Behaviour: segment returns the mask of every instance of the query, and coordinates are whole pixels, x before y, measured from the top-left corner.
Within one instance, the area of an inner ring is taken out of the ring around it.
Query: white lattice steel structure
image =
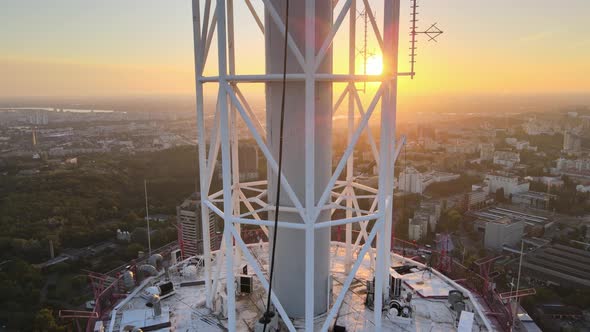
[[[380,329],[383,300],[388,298],[389,253],[391,246],[393,183],[394,163],[403,142],[395,142],[397,78],[411,73],[397,73],[400,6],[400,0],[381,0],[383,21],[378,22],[371,8],[377,2],[372,0],[298,0],[291,0],[291,10],[305,19],[303,24],[291,29],[288,37],[289,55],[288,85],[302,87],[300,109],[303,114],[299,140],[304,149],[301,160],[284,160],[300,165],[303,177],[290,176],[293,171],[284,171],[281,180],[284,203],[282,199],[278,242],[286,238],[282,231],[304,241],[305,252],[292,252],[293,259],[304,261],[303,289],[296,290],[304,295],[305,331],[313,331],[314,318],[320,310],[327,313],[322,331],[328,330],[361,263],[376,237],[375,293],[384,295],[375,297],[375,327]],[[270,69],[273,61],[282,62],[282,47],[269,47],[271,30],[275,38],[284,39],[285,26],[282,12],[283,1],[263,0],[258,4],[243,0],[261,33],[261,39],[266,32],[266,70],[261,73],[236,74],[234,0],[193,0],[193,6],[199,161],[203,228],[208,229],[209,211],[213,211],[224,220],[223,244],[216,259],[212,261],[209,234],[204,232],[204,256],[207,296],[207,306],[211,307],[221,279],[234,280],[236,256],[243,255],[267,291],[269,277],[250,252],[240,235],[240,225],[258,225],[267,235],[273,226],[272,216],[274,197],[272,189],[267,191],[267,181],[240,183],[238,156],[238,121],[243,121],[267,161],[271,189],[277,172],[276,141],[266,130],[272,131],[276,123],[269,119],[264,127],[249,103],[249,96],[240,89],[241,84],[261,83],[267,86],[267,109],[274,92],[268,87],[281,81],[282,74]],[[314,295],[317,291],[315,264],[316,259],[324,259],[325,252],[316,252],[316,246],[322,246],[315,236],[336,226],[344,226],[348,277],[335,301],[319,309]],[[330,147],[331,141],[319,141],[317,123],[318,115],[317,102],[323,98],[330,102],[332,115],[347,103],[347,147],[334,168],[329,164],[329,177],[315,176],[318,165],[316,147]],[[356,58],[356,11],[364,6],[367,10],[372,29],[381,50],[384,70],[382,75],[359,75],[355,74]],[[362,133],[367,135],[379,174],[378,188],[372,188],[357,182],[353,170],[354,150]],[[348,73],[332,74],[332,41],[348,16]],[[228,327],[236,329],[235,289],[234,282],[227,282]],[[278,297],[273,286],[272,301],[288,329],[296,331],[283,304],[291,300],[286,296]],[[372,93],[369,106],[365,106],[354,84],[373,81],[378,86]],[[204,76],[205,64],[212,45],[216,34],[217,74]],[[330,5],[330,22],[326,29],[318,33],[316,18],[326,2]],[[217,84],[217,106],[207,108],[203,91],[207,83]],[[218,192],[211,192],[211,184],[220,151],[223,189]],[[379,139],[374,137],[368,125],[371,118],[380,121]],[[373,200],[369,210],[359,208],[359,195],[355,192],[363,192],[362,198]],[[332,95],[334,83],[347,85],[333,103]],[[353,243],[352,226],[358,223],[362,234]],[[336,210],[343,210],[345,218],[335,219],[331,217]],[[206,110],[213,114],[210,128],[206,128]],[[290,158],[288,144],[284,156]]]

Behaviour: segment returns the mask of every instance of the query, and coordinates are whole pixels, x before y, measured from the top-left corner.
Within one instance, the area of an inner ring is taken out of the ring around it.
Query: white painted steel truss
[[[317,204],[314,204],[314,176],[306,176],[306,200],[301,203],[289,183],[298,179],[281,178],[281,185],[295,207],[281,207],[281,211],[297,212],[305,223],[281,221],[278,227],[296,229],[306,233],[306,250],[314,253],[314,229],[345,225],[346,264],[348,276],[336,300],[328,311],[322,331],[328,330],[363,259],[371,247],[372,240],[377,239],[375,270],[375,293],[385,295],[375,297],[375,325],[378,330],[381,325],[381,308],[389,293],[387,282],[392,223],[393,167],[403,142],[395,143],[397,88],[397,77],[411,74],[397,72],[397,60],[399,36],[399,0],[383,0],[383,23],[379,25],[373,14],[369,0],[358,0],[358,5],[367,9],[374,34],[383,55],[383,75],[356,75],[355,70],[356,52],[355,48],[357,0],[338,0],[334,5],[335,11],[332,29],[317,53],[314,53],[315,37],[312,29],[306,28],[306,52],[302,53],[289,34],[288,45],[304,73],[287,75],[287,80],[305,82],[306,88],[305,108],[306,126],[305,137],[310,137],[313,143],[314,123],[314,82],[345,82],[346,87],[333,104],[334,115],[348,96],[347,123],[347,146]],[[259,73],[240,75],[236,74],[234,11],[234,0],[192,0],[193,10],[198,139],[198,156],[202,205],[202,228],[208,230],[209,212],[213,212],[224,220],[222,248],[212,257],[209,233],[203,231],[205,280],[207,292],[206,305],[211,309],[214,295],[218,291],[220,279],[234,280],[236,267],[235,263],[242,254],[268,292],[268,276],[249,250],[241,236],[240,225],[257,225],[268,235],[268,227],[275,223],[262,217],[275,208],[267,199],[267,181],[240,182],[238,155],[238,121],[243,121],[269,165],[269,176],[276,176],[278,165],[265,140],[266,132],[240,88],[240,83],[261,83],[281,81],[282,75]],[[321,74],[315,72],[330,47],[346,16],[348,16],[349,66],[348,74]],[[377,189],[358,183],[354,173],[354,149],[362,134],[366,134],[379,172],[379,181]],[[314,330],[313,303],[314,254],[306,254],[305,268],[305,331]],[[217,103],[210,128],[206,128],[204,85],[211,82],[218,83]],[[235,331],[236,322],[235,287],[233,282],[226,282],[228,305],[228,328]],[[204,76],[204,70],[215,33],[217,37],[217,76]],[[378,82],[369,106],[364,107],[355,84],[360,82]],[[271,0],[260,0],[267,15],[284,35],[284,23]],[[211,184],[219,155],[221,151],[222,191],[211,193]],[[273,291],[272,302],[288,329],[295,332],[295,328]],[[315,222],[323,210],[343,210],[346,217],[327,221]],[[243,0],[260,31],[264,34],[264,23],[250,0]],[[314,145],[306,145],[306,174],[313,174]],[[371,118],[376,118],[379,112],[380,138],[376,140],[368,125]],[[314,17],[315,0],[304,0],[307,16]],[[369,210],[360,209],[359,202],[360,198],[373,200]],[[360,235],[353,243],[352,228],[355,223],[359,224]],[[373,222],[369,232],[369,222]]]

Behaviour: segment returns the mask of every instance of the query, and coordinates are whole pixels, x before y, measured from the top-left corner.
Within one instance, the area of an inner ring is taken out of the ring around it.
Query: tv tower
[[[264,71],[239,73],[236,69],[238,33],[232,0],[205,1],[193,0],[194,42],[202,227],[208,230],[210,210],[224,221],[222,249],[212,258],[209,234],[204,232],[204,265],[208,307],[212,307],[216,294],[222,292],[227,299],[228,323],[230,330],[236,326],[235,278],[238,273],[237,260],[245,259],[266,291],[272,286],[270,300],[289,331],[296,331],[291,319],[303,319],[305,332],[318,330],[315,319],[320,317],[321,331],[328,331],[365,256],[375,252],[374,269],[375,288],[374,323],[377,331],[381,325],[383,303],[389,298],[389,266],[391,244],[394,164],[401,147],[395,138],[398,78],[413,76],[412,72],[397,72],[400,25],[400,0],[342,0],[335,6],[328,0],[290,0],[287,16],[286,0],[262,0],[264,7],[261,13],[247,0],[245,4],[264,40],[265,50]],[[355,48],[357,7],[363,8],[383,58],[383,73],[379,75],[356,74],[357,53]],[[241,120],[267,161],[267,180],[240,182],[238,148],[240,143],[238,124]],[[353,172],[355,148],[361,135],[367,134],[379,171],[378,188],[372,188],[358,182]],[[332,301],[330,237],[330,228],[345,225],[345,271],[347,277],[336,297]],[[270,265],[274,264],[274,274],[261,264],[244,241],[241,230],[243,225],[260,227],[270,240],[268,247]],[[347,100],[347,145],[342,156],[334,160],[332,123],[334,115]],[[333,41],[337,33],[346,34],[349,41],[348,70],[344,73],[333,73]],[[261,83],[265,89],[265,113],[259,115],[250,104],[251,97],[242,86]],[[220,155],[223,190],[212,193],[211,183]],[[376,82],[378,87],[364,94],[371,102],[365,106],[354,84]],[[208,83],[217,87],[216,106],[207,106],[204,89]],[[371,208],[365,211],[358,206],[357,192],[363,192],[363,198],[372,200]],[[211,47],[217,57],[216,69],[204,69]],[[383,21],[377,21],[371,7],[374,2],[379,2],[383,9]],[[361,229],[363,244],[352,240],[353,223]],[[377,139],[369,128],[370,119],[380,123]],[[338,210],[343,211],[344,217],[335,217]],[[336,90],[336,84],[345,85],[344,89]],[[278,223],[272,217],[278,209]],[[215,29],[218,41],[212,43]],[[348,16],[348,30],[343,22]],[[370,247],[376,239],[376,249]]]

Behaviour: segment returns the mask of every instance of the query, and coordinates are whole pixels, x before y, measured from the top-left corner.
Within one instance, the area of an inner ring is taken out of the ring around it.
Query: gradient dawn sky
[[[50,0],[0,0],[0,97],[31,96],[85,96],[163,94],[192,94],[194,90],[192,43],[192,18],[190,0]],[[590,93],[590,0],[420,0],[421,24],[437,22],[445,32],[438,43],[420,42],[416,80],[401,82],[400,92],[407,95],[480,94]],[[260,58],[247,48],[263,44],[249,39],[259,35],[241,0],[235,0],[238,26],[242,36],[237,42],[237,61],[240,68],[261,68]],[[402,0],[402,32],[408,30],[410,0]],[[407,70],[407,38],[404,34],[401,46],[400,71]],[[336,51],[335,64],[341,62]],[[261,0],[254,0],[259,9]]]

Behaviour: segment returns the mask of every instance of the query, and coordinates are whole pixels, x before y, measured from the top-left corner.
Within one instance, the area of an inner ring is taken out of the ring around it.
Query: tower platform
[[[157,322],[162,325],[147,328],[151,331],[227,331],[227,305],[225,301],[225,280],[221,279],[212,311],[205,306],[206,298],[201,265],[202,257],[194,256],[160,271],[158,275],[146,278],[115,305],[113,310],[96,324],[104,326],[106,331],[117,332],[130,328],[127,318],[132,314],[135,322],[140,325],[144,322]],[[411,308],[411,313],[397,316],[397,310],[391,310],[389,305],[384,305],[383,320],[382,330],[389,331],[491,331],[496,329],[486,315],[482,305],[474,294],[437,271],[410,259],[392,253],[390,257],[390,276],[401,279],[401,289],[396,301],[400,304]],[[330,325],[332,329],[335,324],[345,327],[347,331],[374,331],[374,312],[365,304],[367,296],[367,282],[373,279],[374,272],[371,261],[375,254],[365,256],[335,320]],[[252,278],[252,287],[249,291],[240,287],[240,282],[236,281],[236,290],[245,292],[236,294],[236,331],[251,331],[264,309],[265,291],[255,275],[249,271],[244,260],[235,274]],[[330,248],[330,268],[332,280],[331,304],[336,299],[346,276],[344,263],[345,249],[341,242],[332,242]],[[154,317],[154,310],[146,306],[146,294],[156,285],[172,282],[175,291],[161,300],[163,317]],[[268,267],[268,243],[261,243],[247,245],[266,274]],[[465,309],[458,311],[450,306],[448,298],[450,291],[460,291]],[[220,276],[225,275],[224,264],[216,264],[219,252],[213,252],[213,267],[221,267]],[[315,317],[314,328],[319,330],[324,323],[326,315]],[[304,330],[304,319],[295,319],[291,321],[297,330]],[[279,330],[288,331],[282,321]],[[137,329],[147,326],[132,326]],[[411,301],[405,301],[410,295]]]

